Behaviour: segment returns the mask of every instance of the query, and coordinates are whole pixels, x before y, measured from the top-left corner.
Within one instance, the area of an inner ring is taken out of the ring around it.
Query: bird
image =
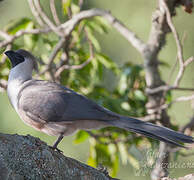
[[[35,79],[31,76],[34,70],[38,70],[37,60],[31,52],[23,49],[18,50],[10,50],[5,52],[11,63],[11,68],[9,73],[7,91],[9,100],[21,119],[28,125],[40,131],[52,136],[57,136],[56,140],[53,145],[52,148],[56,150],[58,145],[64,137],[72,134],[79,130],[84,130],[89,131],[93,129],[99,129],[110,126],[120,128],[125,130],[143,135],[147,137],[161,141],[175,146],[184,147],[184,143],[194,143],[194,138],[163,126],[160,126],[131,117],[121,115],[104,108],[88,98],[68,88],[57,83],[48,81]]]

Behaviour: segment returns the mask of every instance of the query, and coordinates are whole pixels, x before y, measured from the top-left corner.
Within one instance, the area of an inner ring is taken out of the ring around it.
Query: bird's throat
[[[29,72],[28,68],[24,67],[21,62],[21,65],[17,65],[16,67],[12,68],[9,75],[7,91],[9,99],[11,103],[17,112],[18,106],[17,108],[18,100],[18,95],[23,85],[23,83],[27,81],[28,80],[32,79],[32,73],[31,69]]]

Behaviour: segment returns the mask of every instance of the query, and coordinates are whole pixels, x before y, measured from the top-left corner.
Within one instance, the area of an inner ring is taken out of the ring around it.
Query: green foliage
[[[88,133],[82,130],[80,130],[76,135],[74,142],[76,144],[82,143],[83,142],[88,139],[89,135]]]
[[[72,0],[65,0],[63,3],[63,10],[64,14],[67,14],[68,12],[68,8],[70,7],[71,3]]]
[[[6,29],[4,30],[11,34],[14,34],[18,31],[22,29],[26,29],[26,28],[29,24],[30,22],[31,24],[31,20],[27,18],[20,18],[22,19],[17,19],[12,21],[7,25],[6,25],[4,29]]]

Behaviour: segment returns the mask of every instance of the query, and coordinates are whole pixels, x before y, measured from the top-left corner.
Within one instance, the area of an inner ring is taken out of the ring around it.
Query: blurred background
[[[110,10],[112,14],[123,22],[128,28],[137,33],[145,42],[148,38],[151,24],[152,13],[156,7],[156,0],[138,0],[134,1],[130,0],[121,0],[123,1],[115,0],[91,0],[93,1],[86,0],[83,7],[86,9],[95,7]],[[100,45],[103,53],[107,55],[119,65],[121,65],[126,62],[137,64],[143,64],[141,57],[137,51],[119,34],[114,29],[110,29],[106,34],[97,34]],[[37,137],[51,145],[55,141],[56,137],[51,137],[45,134],[38,132],[30,127],[25,125],[20,119],[10,104],[6,93],[0,93],[0,132],[5,133],[26,135],[27,134]],[[180,36],[181,37],[185,36],[184,45],[184,57],[187,58],[194,55],[194,13],[192,14],[185,13],[180,7],[177,11],[177,16],[173,18],[175,25]],[[29,8],[26,0],[14,1],[16,0],[5,0],[0,2],[0,30],[10,21],[23,17],[27,17],[32,18],[31,12]],[[59,149],[64,150],[64,155],[77,159],[83,162],[86,162],[89,154],[89,145],[88,141],[82,143],[78,145],[74,143],[74,136],[69,137],[65,137],[61,144],[60,142]],[[176,46],[173,38],[171,34],[168,35],[166,45],[162,50],[160,54],[160,59],[165,65],[161,67],[160,71],[164,80],[167,81],[169,76],[170,70],[176,60]],[[190,118],[193,114],[193,111],[189,102],[176,103],[169,111],[170,116],[171,115],[173,123],[184,125],[187,121],[188,123]],[[124,165],[121,164],[117,177],[123,180],[133,179],[134,180],[143,180],[150,179],[148,174],[145,176],[136,176],[135,170],[133,168],[130,164]],[[194,75],[193,73],[194,63],[187,68],[181,84],[182,87],[194,87]],[[170,176],[175,177],[179,177],[194,172],[194,169],[190,168],[182,168],[172,169],[170,171]],[[113,88],[117,80],[113,75],[108,72],[105,72],[105,78],[103,82],[109,89]],[[194,156],[179,158],[179,162],[194,162]],[[189,95],[189,92],[180,92],[173,93],[173,97],[176,97],[180,95]],[[60,9],[60,4],[57,2],[57,9]],[[45,6],[45,10],[47,7],[47,2],[44,0]],[[176,69],[173,77],[175,77],[178,69]]]

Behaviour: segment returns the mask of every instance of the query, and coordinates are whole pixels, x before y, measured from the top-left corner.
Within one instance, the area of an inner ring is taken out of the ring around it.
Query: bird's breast
[[[17,108],[18,99],[18,95],[22,86],[20,82],[16,80],[12,80],[14,81],[8,82],[8,86],[7,91],[9,99],[12,105],[17,112],[18,112],[18,106]]]

